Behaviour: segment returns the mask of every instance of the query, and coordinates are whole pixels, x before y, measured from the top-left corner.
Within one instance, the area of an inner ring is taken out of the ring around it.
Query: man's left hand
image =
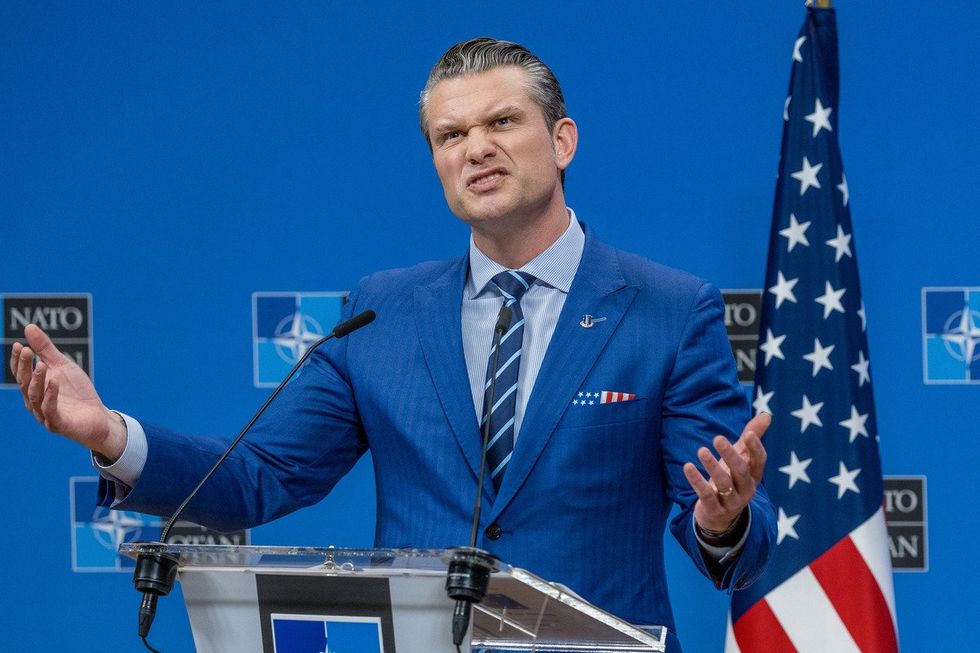
[[[710,532],[723,532],[730,528],[754,496],[758,485],[761,481],[767,454],[761,442],[761,438],[771,423],[771,415],[762,412],[747,423],[739,440],[733,444],[721,434],[715,437],[713,444],[720,457],[716,458],[706,446],[698,450],[698,458],[708,473],[707,480],[692,462],[684,464],[684,473],[698,497],[694,510],[694,518],[701,528]]]

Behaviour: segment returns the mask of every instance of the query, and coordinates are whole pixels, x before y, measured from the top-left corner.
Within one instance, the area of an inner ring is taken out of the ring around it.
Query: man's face
[[[565,132],[574,130],[574,124],[567,117],[550,130],[540,108],[526,92],[526,72],[515,66],[507,66],[438,82],[431,92],[428,105],[428,135],[433,153],[433,160],[449,206],[452,212],[475,228],[493,228],[492,222],[504,226],[511,221],[532,219],[563,198],[559,172],[570,163],[575,146],[566,143]]]

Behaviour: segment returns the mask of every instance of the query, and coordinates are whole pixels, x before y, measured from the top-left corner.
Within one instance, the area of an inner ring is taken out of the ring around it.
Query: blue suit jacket
[[[589,601],[636,624],[673,624],[663,564],[663,534],[672,502],[681,507],[670,528],[698,568],[726,590],[744,586],[761,572],[775,543],[774,515],[763,488],[752,502],[752,527],[741,555],[725,569],[707,569],[694,535],[691,512],[696,499],[681,470],[717,432],[736,439],[748,416],[747,401],[740,387],[722,319],[723,306],[719,292],[695,277],[607,247],[587,231],[584,254],[530,397],[514,454],[498,493],[486,483],[482,527],[497,525],[502,533],[495,541],[482,535],[478,544],[507,562],[569,586]],[[346,307],[348,316],[370,307],[378,313],[377,321],[343,340],[327,343],[286,389],[192,505],[186,517],[220,528],[232,529],[261,523],[320,500],[368,448],[373,453],[377,490],[377,547],[453,547],[468,542],[481,442],[464,360],[461,332],[461,302],[467,271],[466,257],[375,274],[362,281]],[[183,435],[146,425],[150,453],[140,481],[119,508],[169,514],[214,461],[226,442]],[[636,400],[583,406],[575,403],[581,393],[605,390],[634,393]],[[585,313],[604,319],[588,330],[578,325]]]

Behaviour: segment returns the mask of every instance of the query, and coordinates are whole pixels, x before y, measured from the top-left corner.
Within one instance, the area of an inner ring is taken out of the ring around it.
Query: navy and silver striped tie
[[[490,418],[490,432],[487,455],[488,464],[494,487],[499,490],[506,468],[511,458],[514,444],[516,399],[525,320],[520,304],[521,298],[536,278],[528,273],[508,270],[494,276],[490,281],[505,299],[505,305],[512,310],[512,318],[509,330],[501,337],[499,363],[496,380],[494,406],[488,407],[494,351],[491,347],[487,369],[486,382],[484,388],[484,414],[481,426]]]

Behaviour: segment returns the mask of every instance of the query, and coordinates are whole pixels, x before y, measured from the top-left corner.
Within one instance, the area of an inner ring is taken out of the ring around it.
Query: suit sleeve
[[[264,523],[322,499],[368,448],[346,366],[347,340],[358,336],[355,332],[346,338],[325,343],[278,396],[186,510],[186,519],[221,530],[234,530]],[[146,464],[137,483],[114,508],[169,516],[222,454],[231,439],[189,435],[143,422],[148,444]],[[100,500],[110,500],[117,495],[114,482],[104,479],[100,482]],[[345,306],[343,319],[348,319],[355,309],[354,296]]]
[[[750,504],[751,524],[744,544],[737,556],[723,564],[709,564],[703,557],[692,526],[694,505],[698,498],[681,470],[686,462],[693,462],[704,472],[696,456],[699,446],[710,447],[714,435],[721,434],[733,442],[738,439],[749,415],[747,398],[738,381],[734,361],[723,320],[724,305],[720,293],[711,284],[702,284],[696,295],[676,353],[662,407],[662,432],[664,447],[664,470],[670,497],[681,509],[670,524],[671,531],[702,573],[711,578],[718,588],[730,591],[748,586],[764,569],[775,546],[775,516],[764,487],[760,485]]]

